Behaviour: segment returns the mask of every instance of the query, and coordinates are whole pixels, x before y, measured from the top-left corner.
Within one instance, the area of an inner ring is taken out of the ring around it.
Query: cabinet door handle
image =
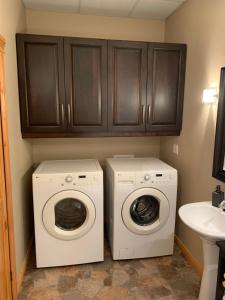
[[[145,105],[142,105],[142,122],[144,125],[145,121]]]
[[[70,125],[71,122],[71,110],[70,105],[69,103],[67,107],[68,109],[68,121]]]
[[[151,117],[151,106],[152,105],[148,104],[147,118],[147,123],[150,123]]]
[[[62,120],[63,125],[64,123],[65,118],[64,109],[64,104],[61,104],[61,108]]]

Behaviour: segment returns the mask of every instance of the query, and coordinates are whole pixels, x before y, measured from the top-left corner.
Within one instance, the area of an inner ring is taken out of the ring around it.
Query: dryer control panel
[[[80,173],[72,174],[74,173],[70,173],[66,174],[58,174],[46,175],[42,175],[36,174],[38,175],[33,176],[33,180],[40,182],[47,183],[55,183],[56,185],[68,188],[91,186],[97,185],[102,183],[102,173],[101,175],[96,173],[84,173],[78,174]]]
[[[65,185],[66,186],[70,185],[77,186],[87,186],[95,184],[99,182],[99,176],[97,176],[93,174],[75,174],[77,175],[71,174],[67,174],[69,175],[63,175],[65,176],[61,178],[61,185]]]

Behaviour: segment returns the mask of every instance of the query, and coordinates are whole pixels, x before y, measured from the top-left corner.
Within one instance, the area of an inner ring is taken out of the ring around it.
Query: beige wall
[[[205,87],[219,86],[220,68],[225,66],[225,42],[224,23],[225,1],[221,0],[214,1],[210,0],[188,0],[181,8],[166,20],[165,40],[169,42],[183,42],[188,44],[187,67],[184,107],[183,130],[180,137],[165,137],[161,138],[161,158],[175,166],[179,172],[179,192],[178,206],[189,202],[206,201],[211,200],[211,194],[216,184],[222,183],[212,178],[212,168],[214,145],[214,138],[216,121],[217,105],[208,106],[202,103],[202,92]],[[176,230],[179,237],[187,246],[196,257],[201,262],[202,256],[200,239],[190,230],[177,219],[177,226]],[[172,153],[172,144],[176,142],[179,146],[179,155],[177,156]],[[223,183],[222,187],[225,191],[225,186]]]
[[[25,12],[22,4],[20,0],[0,0],[0,34],[6,39],[5,60],[6,97],[8,109],[9,127],[9,136],[10,150],[11,166],[12,188],[14,212],[14,216],[16,251],[17,272],[18,271],[27,249],[28,241],[32,232],[32,211],[31,206],[32,200],[30,191],[31,187],[29,170],[32,164],[32,147],[29,141],[22,140],[20,130],[19,107],[18,93],[17,72],[16,59],[15,36],[15,32],[25,31]]]
[[[142,20],[126,18],[122,18],[95,16],[80,15],[65,13],[46,12],[26,10],[27,26],[27,33],[79,36],[80,37],[90,37],[112,39],[142,40],[145,41],[163,41],[164,37],[164,22],[155,20]],[[114,154],[134,154],[138,156],[145,156],[152,155],[159,156],[159,150],[160,138],[151,137],[145,137],[141,138],[94,138],[88,139],[84,138],[80,139],[55,139],[33,140],[33,151],[34,161],[38,162],[45,159],[66,158],[79,158],[94,157],[101,160]]]
[[[113,39],[122,39],[142,41],[163,41],[164,37],[164,21],[156,20],[146,20],[126,18],[83,15],[68,13],[46,12],[42,11],[26,10],[27,28],[28,33],[48,34],[68,36],[87,37]]]
[[[115,154],[132,154],[143,157],[148,156],[154,156],[159,157],[159,150],[160,138],[158,137],[144,138],[146,137],[138,137],[134,138],[128,137],[124,138],[93,138],[61,139],[39,139],[34,142],[33,153],[34,161],[35,163],[46,159],[58,159],[95,158],[100,160],[104,165],[104,158],[111,157]]]

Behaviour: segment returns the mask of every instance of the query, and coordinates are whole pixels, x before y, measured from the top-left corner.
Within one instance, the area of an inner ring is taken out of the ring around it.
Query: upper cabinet
[[[32,35],[26,34],[17,34],[17,48],[20,100],[22,137],[51,137],[74,136],[118,136],[141,135],[178,135],[181,131],[185,70],[186,46],[179,44],[151,43],[92,39]]]
[[[108,114],[109,130],[113,132],[145,132],[145,116],[146,94],[147,70],[147,43],[142,43],[119,41],[109,41],[108,44]]]
[[[71,132],[92,132],[107,131],[107,41],[94,39],[70,38],[64,38],[64,45],[65,67],[65,80],[66,98],[68,114],[68,130]]]
[[[148,74],[147,97],[147,130],[155,132],[173,132],[179,134],[182,124],[182,114],[183,106],[184,88],[186,57],[186,46],[177,44],[157,44],[151,43],[148,48]]]
[[[64,132],[66,128],[64,113],[65,100],[64,77],[63,38],[31,35],[19,35],[17,39],[18,73],[19,81],[20,101],[21,123],[22,132],[25,136],[27,134],[33,136],[46,133],[53,133]]]

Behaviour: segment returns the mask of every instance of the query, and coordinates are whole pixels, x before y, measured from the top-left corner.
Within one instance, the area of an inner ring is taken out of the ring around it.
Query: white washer
[[[79,264],[99,261],[103,261],[103,172],[97,160],[61,160],[57,161],[46,161],[42,162],[33,174],[33,195],[36,245],[36,257],[37,267],[46,267]]]
[[[106,221],[107,229],[112,255],[115,260],[169,255],[173,253],[176,204],[177,186],[177,171],[173,168],[156,158],[114,158],[107,159],[106,168],[106,186],[107,190],[106,207]]]

